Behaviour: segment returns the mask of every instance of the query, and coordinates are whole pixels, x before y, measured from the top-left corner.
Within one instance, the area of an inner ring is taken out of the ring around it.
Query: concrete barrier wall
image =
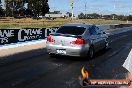
[[[116,25],[110,25],[110,29],[116,29],[116,26],[119,24],[114,24]]]
[[[97,26],[103,30],[106,30],[119,28],[127,27],[131,27],[132,25],[132,24],[114,24],[110,25],[99,25]]]

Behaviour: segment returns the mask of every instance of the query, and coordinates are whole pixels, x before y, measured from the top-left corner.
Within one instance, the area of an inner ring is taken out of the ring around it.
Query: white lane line
[[[109,55],[108,57],[111,57],[115,55],[121,51],[124,47],[122,47],[118,49]]]

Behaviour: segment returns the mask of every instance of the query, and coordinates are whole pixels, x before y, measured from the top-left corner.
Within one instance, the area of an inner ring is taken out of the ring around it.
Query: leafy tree
[[[42,0],[43,2],[41,10],[42,11],[42,15],[45,15],[48,11],[49,13],[49,9],[50,9],[48,4],[48,0]]]
[[[6,15],[9,16],[13,16],[18,15],[19,16],[24,15],[22,16],[27,15],[32,15],[30,16],[35,15],[33,16],[45,15],[45,13],[49,12],[49,9],[48,0],[5,0],[6,6]],[[24,8],[24,4],[27,3],[28,3],[28,8]]]
[[[80,13],[78,16],[79,19],[97,19],[101,17],[102,16],[96,13],[88,14]]]
[[[11,11],[10,4],[9,0],[5,0],[6,6],[6,16],[10,16],[11,15]]]
[[[130,16],[127,16],[127,20],[132,21],[132,15],[128,15]]]
[[[92,13],[94,14],[90,14],[92,15],[94,19],[97,19],[101,16],[100,15],[96,13]]]
[[[84,19],[85,17],[84,13],[80,13],[78,16],[79,19]]]
[[[49,9],[48,0],[29,0],[28,4],[29,2],[29,10],[30,8],[33,12],[34,16],[45,15],[45,13],[49,12]]]
[[[0,1],[0,16],[3,16],[4,15],[4,11],[2,7],[2,3],[1,0]]]
[[[119,20],[123,20],[125,16],[123,15],[118,15],[117,18]]]

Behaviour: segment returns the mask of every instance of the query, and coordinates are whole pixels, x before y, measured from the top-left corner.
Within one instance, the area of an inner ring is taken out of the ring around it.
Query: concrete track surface
[[[129,32],[119,33],[121,34],[110,35],[109,39],[110,43],[109,49],[106,51],[101,51],[97,53],[93,59],[86,58],[68,57],[61,56],[53,57],[54,58],[49,57],[45,50],[40,49],[42,53],[38,56],[28,57],[24,59],[20,59],[18,58],[23,58],[23,54],[19,55],[13,59],[18,59],[18,60],[12,62],[10,61],[5,63],[5,61],[1,59],[0,62],[0,88],[82,88],[80,87],[78,78],[81,74],[81,68],[84,66],[86,70],[88,70],[90,78],[93,79],[124,79],[127,71],[122,67],[123,62],[124,62],[128,55],[132,47],[132,31],[127,31]],[[118,87],[96,87],[99,88],[120,88]],[[38,50],[35,51],[31,53],[34,54],[37,52],[41,52]],[[91,88],[97,88],[95,87],[88,87]],[[8,60],[8,58],[5,59]]]

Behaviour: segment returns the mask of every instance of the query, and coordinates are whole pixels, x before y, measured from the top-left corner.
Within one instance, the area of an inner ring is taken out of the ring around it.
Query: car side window
[[[97,33],[98,34],[102,34],[102,31],[97,27],[95,27],[95,29]]]
[[[91,26],[93,27],[89,28],[89,31],[90,35],[97,35],[97,33],[95,27],[96,26]]]

